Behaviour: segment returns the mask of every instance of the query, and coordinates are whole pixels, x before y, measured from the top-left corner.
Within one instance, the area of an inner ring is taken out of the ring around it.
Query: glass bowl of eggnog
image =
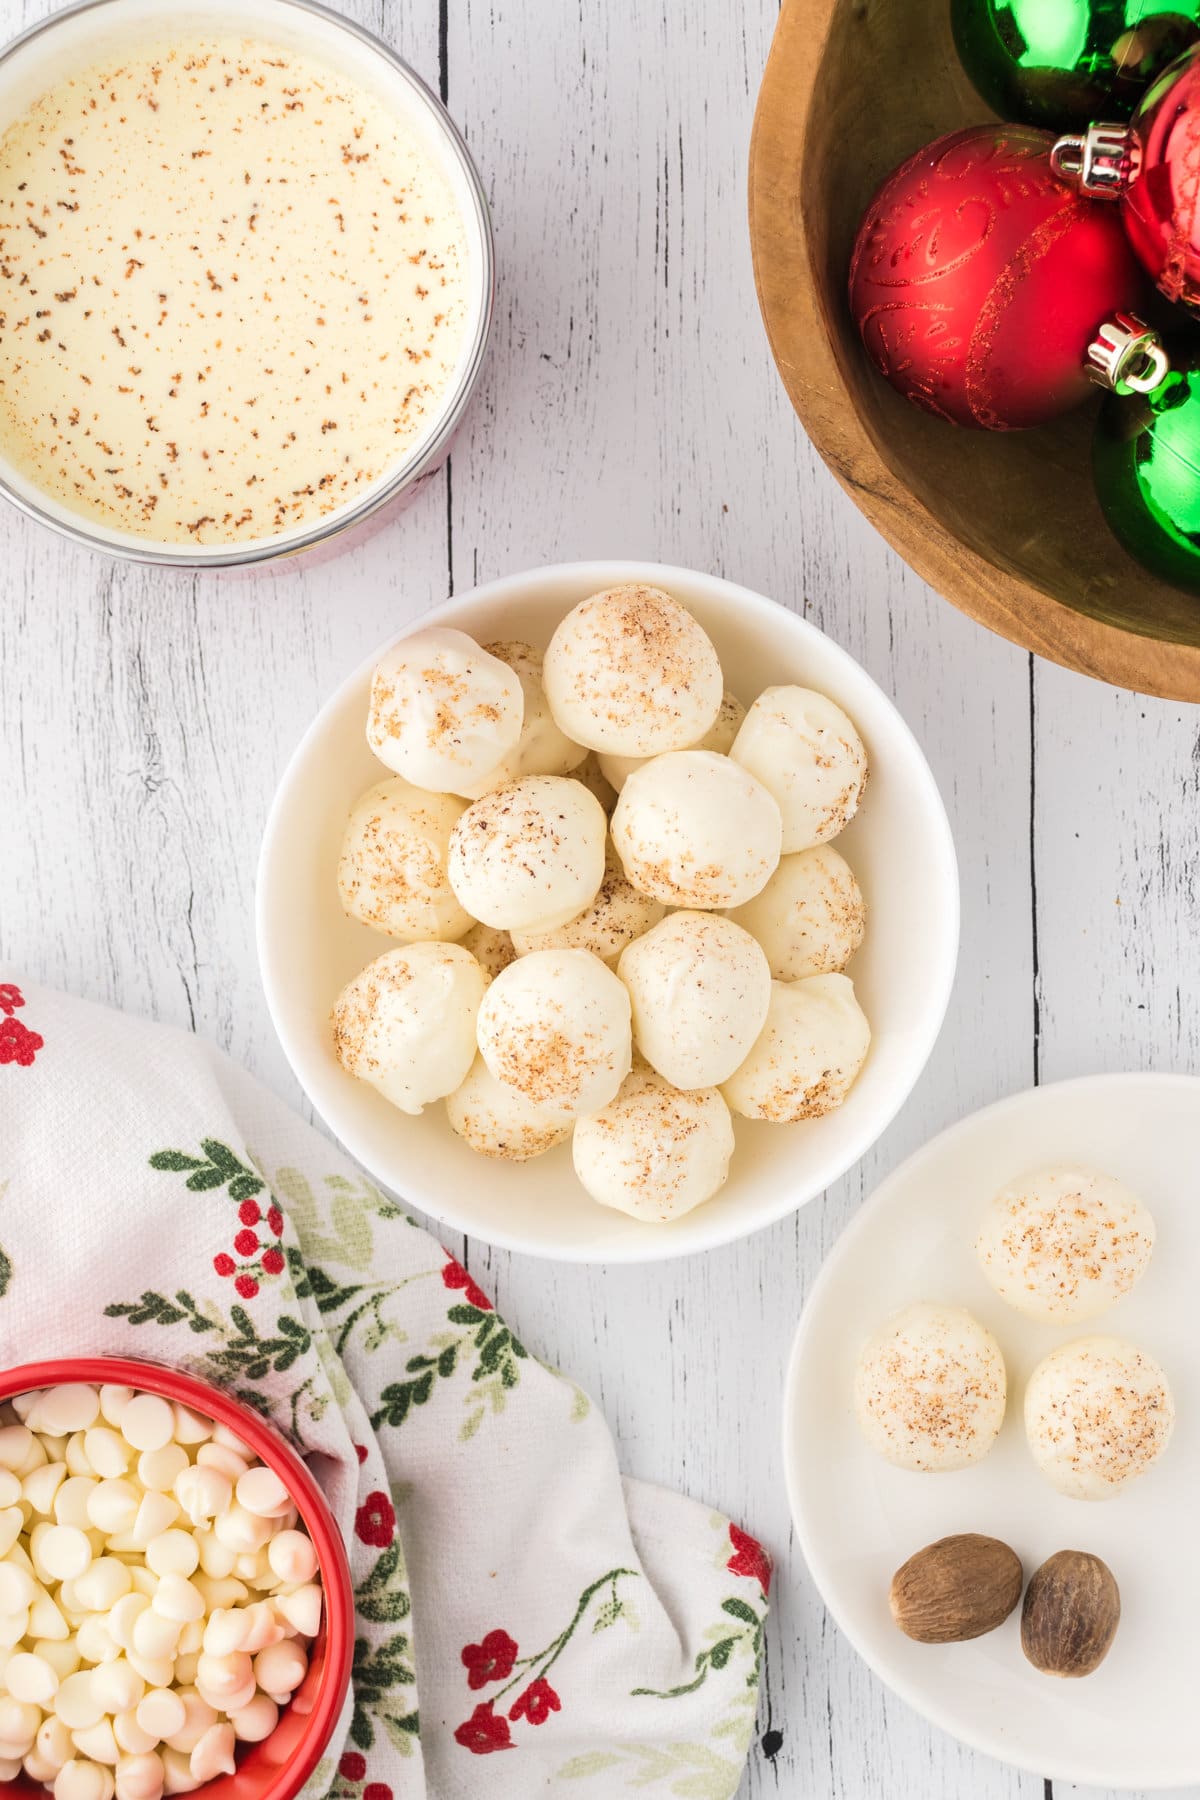
[[[0,51],[0,492],[30,516],[93,549],[138,561],[192,569],[242,567],[341,544],[375,526],[441,463],[480,373],[492,315],[493,249],[487,202],[470,154],[438,99],[380,40],[310,0],[191,0],[166,10],[159,0],[89,0],[50,16]]]

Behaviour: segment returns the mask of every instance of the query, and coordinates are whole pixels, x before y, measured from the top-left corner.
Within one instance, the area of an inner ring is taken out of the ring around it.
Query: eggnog
[[[214,36],[153,45],[53,85],[0,139],[0,451],[22,476],[62,505],[109,529],[182,546],[232,545],[302,528],[355,500],[399,464],[443,410],[468,329],[468,247],[464,222],[446,175],[414,128],[371,93],[306,56],[256,40]]]

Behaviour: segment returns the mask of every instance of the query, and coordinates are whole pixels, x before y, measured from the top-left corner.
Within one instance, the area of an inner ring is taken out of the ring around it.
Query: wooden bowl
[[[1090,447],[1095,404],[1034,432],[1001,434],[959,429],[921,413],[880,378],[863,351],[845,299],[848,264],[858,221],[877,187],[896,165],[939,134],[992,117],[957,62],[946,0],[784,0],[757,106],[750,156],[749,209],[756,282],[772,351],[794,406],[817,449],[872,523],[921,575],[968,615],[1029,650],[1116,685],[1171,699],[1200,701],[1200,603],[1145,572],[1119,545],[1103,518],[1092,484]]]

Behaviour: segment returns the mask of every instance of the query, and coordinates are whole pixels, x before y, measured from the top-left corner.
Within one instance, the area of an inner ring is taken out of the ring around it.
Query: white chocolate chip
[[[83,1449],[88,1463],[96,1475],[102,1478],[117,1478],[124,1475],[128,1469],[132,1454],[130,1446],[118,1431],[107,1425],[93,1426],[84,1434]]]
[[[52,1665],[42,1658],[30,1652],[18,1652],[9,1658],[5,1667],[3,1681],[13,1699],[44,1707],[52,1701],[60,1685],[58,1676]]]
[[[271,1570],[280,1580],[292,1583],[310,1582],[318,1567],[316,1552],[309,1537],[300,1531],[289,1530],[278,1533],[266,1547]]]
[[[116,1765],[116,1800],[159,1800],[163,1792],[165,1777],[163,1763],[154,1750],[143,1754],[134,1754],[122,1757]]]
[[[144,1731],[160,1740],[167,1740],[184,1727],[186,1717],[186,1709],[183,1701],[173,1689],[162,1688],[148,1690],[136,1708],[137,1722]]]
[[[54,1787],[55,1800],[113,1800],[115,1788],[113,1773],[100,1765],[83,1760],[73,1759],[63,1765],[55,1778]]]
[[[56,1715],[70,1730],[85,1729],[97,1723],[104,1714],[104,1708],[96,1693],[92,1670],[81,1670],[62,1681],[53,1702],[53,1709]]]
[[[237,1739],[247,1742],[261,1742],[271,1735],[278,1721],[279,1710],[274,1701],[261,1691],[244,1707],[230,1715]]]
[[[174,1415],[170,1403],[156,1394],[138,1393],[130,1400],[123,1411],[120,1423],[121,1433],[135,1449],[141,1452],[161,1449],[171,1441],[174,1428]]]
[[[192,1775],[199,1782],[207,1782],[222,1774],[232,1774],[236,1768],[234,1727],[228,1723],[219,1723],[210,1727],[201,1738],[191,1754],[190,1765]]]
[[[73,1732],[74,1748],[96,1763],[113,1766],[118,1762],[121,1753],[115,1737],[111,1721],[106,1716],[93,1726]]]
[[[42,1391],[27,1420],[34,1431],[43,1431],[56,1435],[66,1435],[85,1430],[95,1422],[100,1410],[99,1394],[95,1388],[83,1383],[68,1383]]]
[[[143,1730],[137,1721],[135,1709],[129,1709],[113,1718],[114,1736],[122,1751],[131,1755],[145,1754],[155,1749],[157,1740]]]

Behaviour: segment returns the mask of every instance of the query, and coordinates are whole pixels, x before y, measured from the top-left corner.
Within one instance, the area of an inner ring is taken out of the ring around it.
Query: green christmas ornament
[[[1150,572],[1192,594],[1200,595],[1200,351],[1172,351],[1177,365],[1148,395],[1110,396],[1103,406],[1092,451],[1097,492],[1107,520],[1122,544]]]
[[[1119,121],[1129,117],[1154,77],[1200,36],[1200,0],[951,0],[952,27],[961,62],[979,93],[1001,118],[1064,130],[1071,126],[1081,129],[1098,120]]]

